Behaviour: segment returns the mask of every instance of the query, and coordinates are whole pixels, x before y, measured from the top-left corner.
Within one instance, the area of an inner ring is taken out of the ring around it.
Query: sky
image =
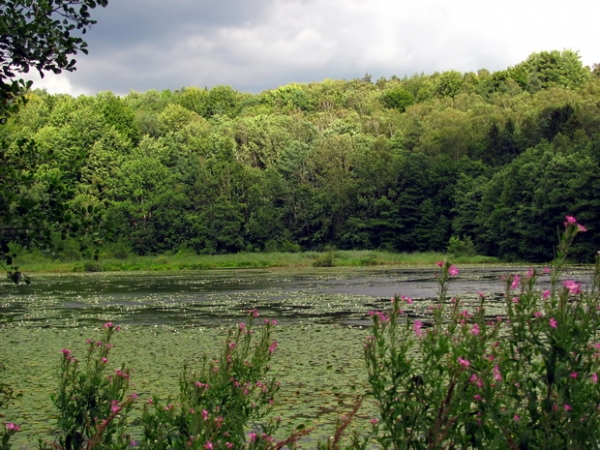
[[[367,72],[374,80],[395,75],[399,77],[453,70],[467,72],[485,68],[491,71],[502,70],[519,63],[535,52],[566,49],[578,51],[585,66],[600,63],[600,40],[596,35],[600,3],[596,0],[361,0],[110,0],[107,7],[93,10],[92,15],[98,22],[86,35],[90,55],[78,54],[76,72],[34,78],[34,87],[46,88],[49,92],[92,95],[106,90],[123,96],[131,91],[163,90],[194,86],[211,88],[217,85],[228,85],[241,92],[257,93],[294,82],[303,83],[334,79],[362,78]]]

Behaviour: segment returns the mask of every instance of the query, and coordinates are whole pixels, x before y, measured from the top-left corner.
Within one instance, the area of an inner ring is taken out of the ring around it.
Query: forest
[[[257,94],[243,93],[225,85],[211,88],[185,87],[175,91],[132,92],[122,97],[106,91],[93,96],[52,95],[38,89],[28,93],[25,104],[0,129],[0,240],[26,250],[40,249],[57,259],[83,254],[93,258],[101,250],[116,257],[183,251],[207,254],[335,249],[379,249],[394,252],[446,251],[450,242],[470,251],[511,261],[545,262],[553,259],[553,243],[567,213],[577,217],[587,228],[573,249],[574,261],[590,262],[600,247],[600,66],[584,67],[577,52],[565,50],[536,52],[517,65],[495,73],[481,68],[477,73],[448,72],[377,79],[329,80],[305,84],[293,83]]]

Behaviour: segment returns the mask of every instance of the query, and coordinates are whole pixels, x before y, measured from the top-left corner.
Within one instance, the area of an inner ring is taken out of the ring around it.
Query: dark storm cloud
[[[120,93],[125,93],[132,89],[142,91],[150,89],[176,88],[191,84],[215,84],[207,76],[207,68],[214,67],[211,61],[219,51],[219,45],[214,43],[218,30],[253,26],[263,19],[272,0],[229,0],[222,2],[201,0],[111,0],[107,8],[98,8],[92,12],[97,23],[87,34],[90,55],[78,57],[78,69],[76,73],[67,75],[76,90],[89,91],[92,86],[94,91],[110,90]],[[217,59],[224,59],[227,54],[221,54]]]
[[[90,33],[88,39],[95,52],[101,53],[142,42],[151,43],[163,46],[190,33],[210,34],[213,30],[223,27],[237,26],[260,20],[264,14],[272,0],[228,0],[220,2],[211,0],[111,0],[107,8],[96,8],[93,13],[97,23]]]

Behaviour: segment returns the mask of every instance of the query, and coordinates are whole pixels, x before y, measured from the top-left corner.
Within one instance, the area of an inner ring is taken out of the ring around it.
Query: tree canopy
[[[252,96],[226,86],[207,88],[188,87],[175,91],[132,92],[122,98],[109,93],[74,98],[37,91],[27,94],[28,101],[0,131],[8,156],[19,160],[0,187],[1,226],[28,230],[10,237],[11,246],[36,248],[36,228],[51,230],[47,250],[55,259],[184,251],[200,253],[318,249],[383,249],[393,251],[442,251],[461,247],[510,260],[547,261],[553,258],[551,243],[566,214],[575,215],[587,228],[573,254],[581,261],[590,260],[600,245],[600,105],[600,78],[581,64],[575,51],[535,54],[519,65],[497,72],[460,73],[455,71],[401,78],[338,80],[284,86]],[[569,83],[555,73],[576,77]]]

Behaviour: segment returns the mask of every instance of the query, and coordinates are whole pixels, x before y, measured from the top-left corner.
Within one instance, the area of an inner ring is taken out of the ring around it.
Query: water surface
[[[291,270],[232,270],[212,271],[35,275],[31,286],[3,285],[0,289],[0,314],[13,321],[0,328],[1,358],[6,367],[1,376],[22,395],[6,412],[5,420],[17,422],[24,430],[16,436],[16,447],[35,448],[38,437],[51,440],[53,407],[49,398],[56,386],[56,376],[62,348],[71,348],[77,357],[84,354],[85,339],[99,337],[106,320],[121,325],[123,329],[115,338],[115,345],[109,364],[113,369],[125,364],[132,369],[133,389],[144,399],[154,395],[176,398],[178,390],[178,377],[184,362],[193,368],[205,353],[216,354],[229,326],[247,319],[246,311],[256,308],[265,317],[277,320],[275,335],[280,347],[273,360],[273,372],[282,383],[282,390],[276,404],[276,413],[284,418],[283,434],[300,425],[316,428],[305,448],[314,448],[314,440],[331,434],[337,417],[351,410],[356,398],[366,392],[366,379],[362,357],[362,347],[369,330],[369,311],[387,309],[390,297],[396,294],[412,297],[416,301],[405,309],[411,317],[426,317],[437,296],[437,270],[378,268],[358,269],[334,268]],[[510,271],[505,268],[465,268],[450,285],[449,294],[462,297],[466,305],[475,305],[478,291],[485,293],[490,316],[503,314],[503,276]],[[367,401],[359,412],[357,427],[365,427],[376,410]],[[584,283],[589,280],[590,269],[571,270],[568,277]],[[511,272],[525,273],[527,268],[510,268]],[[547,276],[541,280],[544,287],[550,281]]]

